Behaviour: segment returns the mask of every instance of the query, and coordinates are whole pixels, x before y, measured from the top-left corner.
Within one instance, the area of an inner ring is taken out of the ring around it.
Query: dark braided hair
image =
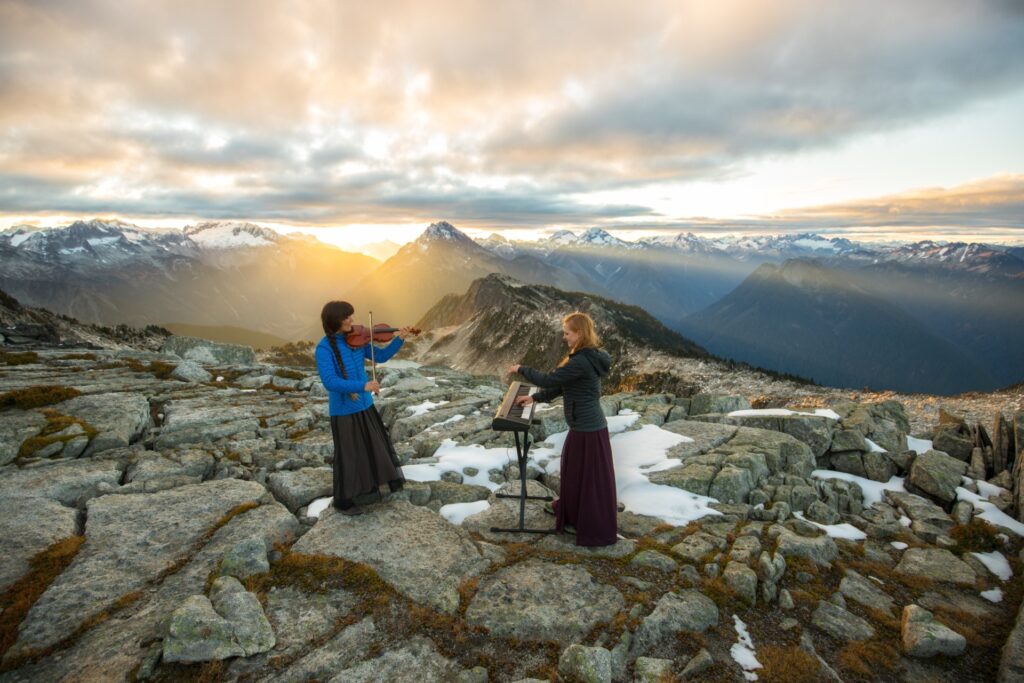
[[[350,303],[343,301],[331,301],[324,305],[321,314],[322,327],[329,341],[334,356],[338,364],[343,378],[347,379],[347,373],[338,348],[335,334],[341,329],[343,321],[354,313],[354,308]]]

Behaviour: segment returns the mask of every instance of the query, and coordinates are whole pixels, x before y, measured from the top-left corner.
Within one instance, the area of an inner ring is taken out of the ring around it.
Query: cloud
[[[657,218],[649,208],[628,201],[597,205],[582,202],[580,194],[660,183],[733,177],[748,161],[834,145],[858,135],[908,126],[1024,86],[1024,17],[1018,3],[927,0],[898,2],[689,2],[483,3],[467,0],[374,3],[316,0],[300,3],[158,1],[126,4],[109,0],[0,1],[0,168],[11,182],[2,193],[7,211],[92,211],[333,223],[448,218],[507,225]]]

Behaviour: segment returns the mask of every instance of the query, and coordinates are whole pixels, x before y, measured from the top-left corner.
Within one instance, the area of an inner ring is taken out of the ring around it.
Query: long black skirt
[[[606,428],[592,432],[579,432],[570,430],[563,447],[561,459],[559,500],[554,504],[556,515],[556,527],[560,532],[566,524],[576,528],[576,544],[580,546],[603,546],[617,543],[617,496],[613,461],[609,433]]]
[[[334,445],[333,480],[333,506],[344,509],[352,506],[354,497],[377,492],[382,485],[388,484],[392,492],[401,489],[405,480],[388,432],[375,405],[365,410],[349,415],[331,416],[330,420]]]

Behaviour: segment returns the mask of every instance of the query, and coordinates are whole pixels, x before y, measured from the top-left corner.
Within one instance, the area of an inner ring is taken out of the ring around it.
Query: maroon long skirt
[[[575,526],[576,532],[576,544],[580,546],[602,546],[614,544],[617,540],[617,501],[613,461],[608,429],[592,432],[579,432],[570,430],[564,444],[561,457],[560,488],[559,500],[554,503],[557,530],[562,531],[565,525]]]

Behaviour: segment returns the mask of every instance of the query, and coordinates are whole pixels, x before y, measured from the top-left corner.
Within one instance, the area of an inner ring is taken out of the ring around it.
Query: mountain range
[[[354,302],[360,324],[372,310],[375,321],[404,326],[420,319],[447,295],[463,295],[473,282],[495,272],[530,285],[543,285],[641,307],[669,328],[694,339],[711,353],[828,383],[939,392],[992,389],[1021,381],[1024,371],[1024,249],[969,243],[870,244],[808,233],[776,236],[704,237],[689,233],[624,241],[597,227],[578,234],[564,230],[532,243],[495,236],[476,241],[442,220],[382,262],[327,245],[311,237],[281,234],[247,223],[202,223],[179,230],[145,230],[122,222],[93,220],[59,228],[14,227],[0,233],[0,287],[27,303],[96,323],[163,324],[167,322],[250,329],[293,341],[321,337],[318,313],[324,301],[341,298]],[[889,346],[908,362],[881,363],[869,354],[837,354],[854,342],[878,349]],[[812,266],[787,266],[790,261],[815,264],[814,277],[792,276]],[[794,353],[809,337],[831,341]],[[742,334],[756,320],[756,332]],[[817,285],[828,281],[828,295]]]
[[[617,360],[607,381],[614,388],[636,380],[639,366],[649,366],[652,355],[695,358],[711,358],[706,350],[670,329],[641,308],[590,294],[567,292],[546,285],[530,285],[501,274],[491,274],[473,282],[464,293],[447,295],[427,311],[416,325],[428,331],[412,343],[412,356],[425,363],[437,363],[475,374],[495,374],[513,363],[521,363],[546,370],[556,366],[567,351],[561,333],[561,319],[566,312],[586,311],[593,318],[603,346]]]

